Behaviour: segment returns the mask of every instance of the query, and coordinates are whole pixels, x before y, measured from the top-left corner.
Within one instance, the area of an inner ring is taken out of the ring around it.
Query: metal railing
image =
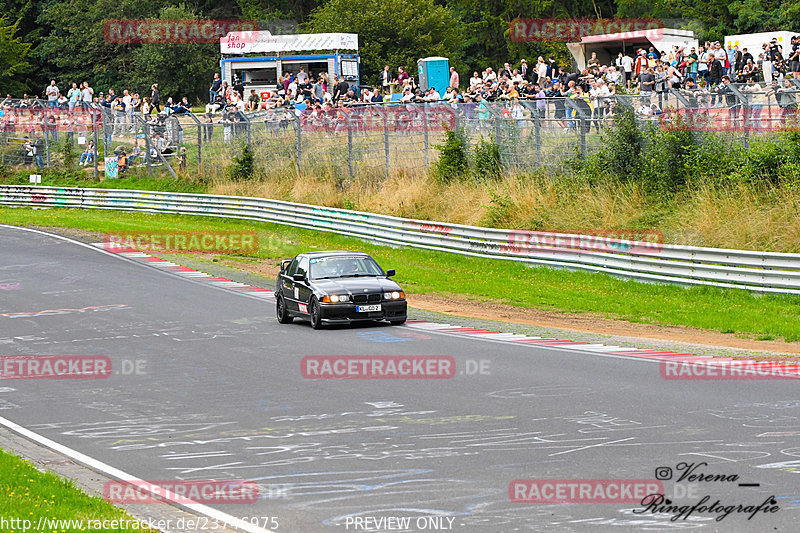
[[[604,273],[641,281],[671,283],[689,286],[701,285],[741,289],[763,293],[800,294],[800,254],[751,251],[672,245],[611,238],[611,245],[601,251],[584,245],[596,237],[496,229],[411,219],[259,198],[129,190],[32,186],[0,185],[0,205],[102,209],[197,215],[262,221],[342,234],[372,241],[479,257],[518,261],[527,264]],[[542,245],[545,237],[556,244]]]

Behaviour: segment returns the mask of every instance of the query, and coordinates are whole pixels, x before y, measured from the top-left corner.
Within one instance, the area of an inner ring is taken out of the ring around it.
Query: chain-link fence
[[[155,170],[191,176],[212,176],[225,170],[246,144],[253,151],[255,167],[265,173],[310,173],[343,179],[361,176],[388,176],[392,171],[423,172],[438,158],[446,130],[463,130],[471,147],[482,141],[496,143],[503,168],[526,170],[563,166],[568,160],[586,157],[602,148],[604,132],[614,125],[615,117],[624,107],[633,111],[641,128],[678,126],[709,135],[716,133],[721,140],[747,148],[751,138],[798,125],[797,101],[800,79],[780,85],[730,84],[708,89],[674,89],[664,93],[601,96],[573,94],[568,97],[453,103],[391,103],[330,108],[300,105],[244,113],[232,107],[223,112],[200,114],[147,115],[93,104],[87,108],[49,108],[44,101],[7,100],[0,105],[3,121],[0,164],[11,166],[53,166],[56,147],[67,140],[82,149],[81,162],[110,177],[124,176],[129,168],[144,167],[151,175]]]

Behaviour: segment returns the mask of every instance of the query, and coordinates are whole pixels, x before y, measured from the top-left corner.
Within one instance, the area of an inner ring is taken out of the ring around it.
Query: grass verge
[[[398,269],[397,280],[410,292],[446,295],[456,294],[480,300],[493,300],[517,306],[567,312],[590,313],[609,318],[641,323],[688,326],[716,331],[782,339],[789,342],[800,341],[800,296],[755,295],[746,291],[720,289],[708,287],[684,288],[670,285],[650,284],[621,280],[602,274],[533,268],[515,262],[459,256],[447,253],[385,246],[324,232],[318,232],[266,223],[176,215],[156,215],[136,213],[84,211],[67,209],[32,210],[25,208],[1,208],[0,222],[14,225],[64,227],[107,233],[229,230],[234,231],[256,231],[259,236],[259,251],[250,257],[274,262],[302,251],[317,249],[358,249],[372,254],[384,267]]]
[[[87,495],[74,486],[73,482],[62,478],[50,472],[40,472],[27,460],[0,450],[0,516],[6,522],[0,525],[1,530],[9,533],[35,530],[64,532],[96,530],[111,531],[122,533],[157,533],[152,529],[140,529],[142,524],[122,510],[115,507],[101,498]],[[105,527],[113,525],[115,520],[118,527]],[[105,526],[96,528],[92,525]]]

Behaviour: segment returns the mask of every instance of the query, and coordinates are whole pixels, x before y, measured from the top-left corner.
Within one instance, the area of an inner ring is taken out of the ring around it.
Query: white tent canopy
[[[601,64],[611,65],[619,51],[633,54],[636,49],[653,47],[659,52],[671,50],[675,45],[688,49],[699,46],[692,31],[669,28],[660,28],[656,30],[646,30],[630,32],[587,36],[582,38],[580,42],[567,43],[567,46],[576,62],[579,69],[584,69],[592,52],[596,52]]]

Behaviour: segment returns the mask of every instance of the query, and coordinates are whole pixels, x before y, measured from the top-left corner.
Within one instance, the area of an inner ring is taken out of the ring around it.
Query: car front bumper
[[[323,322],[328,324],[347,323],[358,321],[385,320],[402,320],[407,318],[407,303],[404,299],[394,301],[385,301],[381,302],[381,311],[373,312],[356,312],[357,305],[352,303],[339,304],[323,303],[320,306],[321,318]]]

